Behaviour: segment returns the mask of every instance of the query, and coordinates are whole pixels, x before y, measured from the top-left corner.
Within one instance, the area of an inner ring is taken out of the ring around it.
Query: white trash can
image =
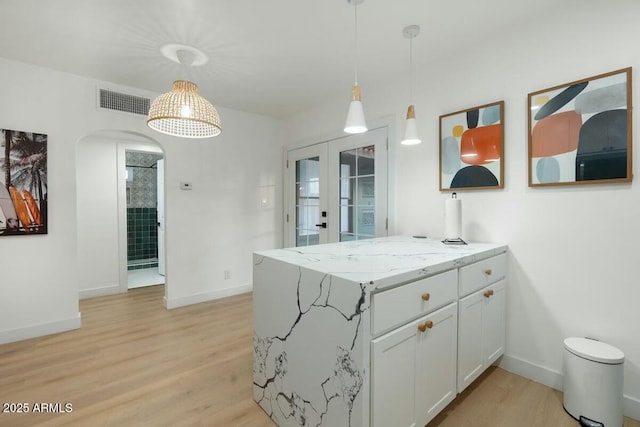
[[[567,413],[580,422],[580,426],[597,427],[623,427],[623,374],[624,352],[608,344],[588,338],[571,337],[564,340],[564,350],[563,365],[564,377],[563,381],[564,407]]]

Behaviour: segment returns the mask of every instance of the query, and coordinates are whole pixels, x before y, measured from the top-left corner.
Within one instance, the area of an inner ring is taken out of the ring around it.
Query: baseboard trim
[[[555,389],[562,391],[563,379],[563,373],[544,367],[523,359],[505,354],[499,364],[500,367],[508,371]],[[640,400],[631,396],[623,395],[623,412],[624,416],[640,421]]]
[[[0,331],[0,344],[4,344],[57,333],[64,332],[71,330],[80,328],[81,324],[81,314],[79,311],[76,317],[24,327],[8,330]]]
[[[561,391],[563,382],[563,377],[562,373],[533,363],[523,359],[505,354],[499,364],[500,367],[508,371]]]
[[[252,285],[244,285],[242,286],[227,288],[209,292],[197,294],[179,298],[170,299],[165,297],[164,304],[167,309],[172,309],[185,306],[232,296],[244,293],[251,292],[253,288]]]
[[[79,300],[90,298],[109,295],[117,294],[122,292],[119,285],[114,285],[110,286],[102,287],[87,289],[83,289],[79,291]]]
[[[640,421],[640,400],[630,396],[624,394],[623,403],[623,414],[627,417]]]

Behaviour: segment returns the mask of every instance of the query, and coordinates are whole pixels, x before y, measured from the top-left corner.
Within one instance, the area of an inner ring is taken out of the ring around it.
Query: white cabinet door
[[[371,358],[371,419],[373,427],[387,427],[391,426],[404,427],[411,427],[416,426],[415,417],[415,394],[417,337],[420,332],[416,329],[419,323],[425,321],[421,318],[372,341]]]
[[[458,383],[457,392],[461,392],[482,373],[483,368],[482,345],[482,333],[483,329],[482,320],[482,315],[484,298],[482,290],[463,298],[459,302],[459,319],[458,334],[459,338],[458,359]]]
[[[372,341],[372,391],[371,395],[372,423],[373,427],[399,427],[424,426],[456,396],[457,308],[457,304],[453,303]]]
[[[462,392],[473,381],[504,352],[505,334],[505,279],[463,298],[459,301],[458,350],[458,393]]]
[[[506,291],[505,280],[502,280],[486,288],[488,292],[493,292],[489,298],[486,298],[484,309],[483,329],[484,345],[483,354],[484,362],[487,367],[493,363],[504,353],[505,343],[505,330],[506,324],[505,320],[506,310]]]
[[[425,322],[433,322],[431,327],[422,332],[418,331],[416,355],[416,419],[419,426],[424,426],[452,401],[456,395],[456,367],[457,345],[457,303],[453,303],[424,317],[422,322],[417,326],[425,326]]]

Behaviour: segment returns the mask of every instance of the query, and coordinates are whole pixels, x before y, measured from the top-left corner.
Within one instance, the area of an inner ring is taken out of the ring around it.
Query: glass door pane
[[[320,180],[319,169],[320,156],[304,159],[296,161],[296,212],[296,246],[304,246],[315,245],[319,243],[319,228],[315,225],[320,223]]]
[[[285,246],[292,247],[315,245],[322,243],[327,243],[327,234],[326,198],[325,194],[327,187],[324,181],[327,177],[326,168],[326,144],[318,144],[313,146],[287,151],[287,182],[285,187],[287,192],[287,205],[285,234]]]
[[[357,240],[375,237],[375,209],[375,144],[339,152],[340,196],[339,241]]]

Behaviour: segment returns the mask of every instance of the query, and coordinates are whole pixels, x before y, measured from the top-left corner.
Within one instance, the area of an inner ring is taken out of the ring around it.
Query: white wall
[[[108,266],[98,266],[96,261],[113,263],[112,256],[79,264],[76,204],[76,148],[79,141],[89,135],[114,130],[142,135],[156,140],[165,152],[166,163],[167,281],[167,306],[171,307],[251,290],[251,251],[282,246],[281,189],[282,145],[280,135],[281,121],[218,107],[223,123],[223,134],[215,139],[201,140],[184,140],[155,133],[146,127],[144,116],[97,110],[96,105],[96,87],[100,86],[148,97],[156,95],[11,61],[0,58],[0,128],[48,133],[49,234],[42,236],[0,236],[0,343],[70,329],[81,325],[78,311],[79,271],[97,270],[101,276],[89,285],[95,288],[113,285],[113,270]],[[113,247],[114,241],[101,234],[94,244]],[[194,190],[189,192],[179,190],[179,181],[192,181]],[[259,207],[262,194],[269,194],[267,207]],[[230,270],[230,280],[224,280],[224,270]],[[87,191],[81,183],[77,191]],[[79,224],[86,224],[84,217]]]
[[[279,121],[251,114],[219,109],[223,125],[223,134],[213,140],[189,141],[165,145],[165,179],[167,246],[167,307],[173,307],[252,290],[252,251],[282,246],[282,147]],[[192,191],[179,190],[180,181],[192,182]],[[262,196],[268,197],[267,206],[261,207]],[[224,270],[230,271],[230,279],[224,280]]]
[[[29,131],[48,134],[48,234],[35,236],[4,236],[0,238],[0,343],[35,335],[78,327],[80,323],[77,293],[76,248],[75,169],[72,165],[75,159],[75,141],[78,137],[78,129],[73,124],[84,117],[81,106],[85,99],[83,91],[77,88],[74,76],[44,73],[41,69],[21,65],[0,59],[0,128]],[[65,108],[59,108],[63,101]]]
[[[77,221],[78,255],[78,285],[80,297],[95,296],[108,293],[114,293],[120,291],[119,235],[117,177],[117,142],[91,138],[84,138],[78,143],[76,167],[77,177]]]
[[[411,147],[396,146],[396,160],[392,167],[396,172],[397,222],[393,225],[399,234],[424,234],[441,238],[444,232],[443,201],[451,194],[438,192],[438,115],[500,100],[505,100],[505,190],[457,192],[463,200],[463,237],[470,240],[505,242],[509,245],[509,271],[507,348],[502,363],[506,368],[557,388],[561,387],[563,339],[569,336],[591,336],[617,346],[625,352],[625,413],[640,420],[640,319],[638,312],[640,293],[636,269],[637,253],[634,249],[640,239],[640,184],[594,185],[548,188],[529,188],[527,184],[527,93],[629,66],[634,66],[633,79],[640,83],[640,56],[630,47],[640,36],[637,19],[640,14],[640,4],[632,0],[608,2],[587,2],[573,15],[562,15],[537,21],[491,40],[475,40],[474,49],[467,47],[416,71],[415,103],[423,144]],[[287,120],[287,143],[304,140],[339,130],[343,124],[349,99],[346,87],[345,98]],[[406,78],[399,76],[398,82],[369,88],[361,78],[365,112],[370,119],[390,114],[397,116],[399,142],[408,95]],[[636,149],[632,158],[637,172],[640,163]],[[640,102],[637,82],[633,89],[633,100]],[[633,127],[640,129],[639,118],[634,114]],[[361,77],[376,70],[361,70]],[[429,37],[424,30],[420,37]]]

